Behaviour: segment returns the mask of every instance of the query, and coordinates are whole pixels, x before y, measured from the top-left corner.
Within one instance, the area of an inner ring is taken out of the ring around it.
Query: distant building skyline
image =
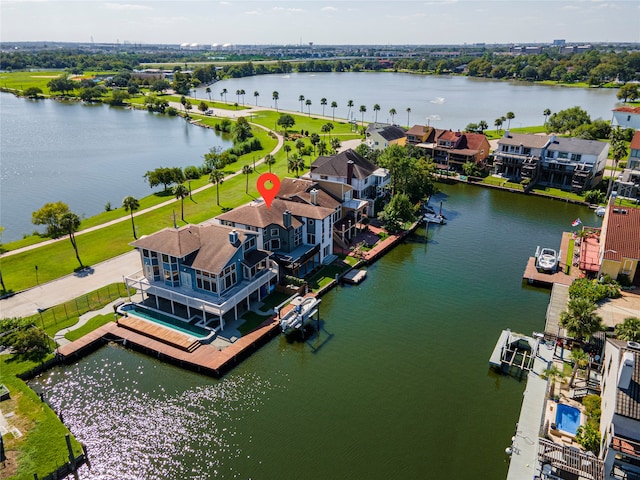
[[[640,43],[640,2],[636,0],[572,0],[566,1],[534,0],[428,0],[424,1],[402,0],[393,2],[353,0],[307,0],[289,1],[267,0],[240,0],[212,2],[201,0],[130,0],[126,1],[70,0],[1,0],[0,5],[0,42],[50,41],[55,42],[158,44],[179,44],[183,43],[253,45],[330,45],[428,45],[553,43],[559,37],[569,44],[584,43]]]

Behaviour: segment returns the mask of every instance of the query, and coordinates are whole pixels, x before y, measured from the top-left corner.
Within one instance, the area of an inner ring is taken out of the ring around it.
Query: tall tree
[[[254,91],[253,96],[254,94],[255,102],[256,107],[258,104],[258,99],[259,95],[260,95],[258,91]]]
[[[603,329],[602,324],[602,319],[595,313],[597,306],[589,299],[581,297],[576,297],[570,299],[567,305],[567,310],[561,313],[560,318],[560,325],[568,331],[569,335],[580,341],[589,336]]]
[[[313,147],[314,151],[314,155],[317,146],[321,139],[319,135],[319,134],[315,133],[315,132],[310,135],[310,142]]]
[[[512,112],[507,112],[506,117],[508,121],[507,129],[510,129],[510,121],[515,118],[515,114]]]
[[[391,108],[389,111],[390,117],[391,115],[391,119],[392,125],[394,122],[394,118],[397,113],[396,109],[395,108]]]
[[[285,138],[287,135],[287,130],[295,125],[295,120],[291,115],[287,114],[281,114],[277,121],[277,124],[283,127]]]
[[[224,88],[221,93],[221,95],[224,95],[225,102],[227,102],[227,95],[228,91],[227,88]]]
[[[362,121],[361,122],[362,126],[364,126],[364,114],[367,110],[366,106],[365,105],[361,105],[359,109],[360,113],[361,113],[361,117]]]
[[[548,108],[546,108],[543,113],[544,119],[545,117],[544,124],[546,125],[548,118],[551,114],[551,110]]]
[[[189,196],[189,189],[185,185],[181,184],[176,184],[173,189],[173,193],[176,198],[181,200],[181,218],[184,222],[184,199]]]
[[[579,370],[586,367],[589,362],[589,355],[580,348],[574,348],[571,353],[570,357],[574,364],[572,374],[570,378],[569,385],[570,388],[573,388],[576,375]]]
[[[579,106],[575,106],[552,114],[549,118],[546,126],[546,130],[548,133],[555,132],[560,134],[564,134],[568,132],[572,134],[580,126],[591,123],[591,119],[588,113]]]
[[[299,99],[298,99],[300,103],[300,111],[303,112],[303,103],[305,100],[305,99],[304,95],[299,95]]]
[[[323,124],[321,128],[321,132],[325,134],[325,140],[326,138],[326,134],[331,132],[331,131],[334,127],[334,125],[330,122],[326,122],[328,123]]]
[[[271,172],[272,165],[274,165],[276,161],[275,157],[273,155],[269,154],[267,154],[264,159],[264,163],[268,166],[270,174]]]
[[[488,125],[486,121],[485,120],[481,120],[478,124],[478,128],[480,131],[480,133],[484,133],[484,129],[485,131],[488,127]]]
[[[134,212],[139,209],[140,205],[139,200],[132,196],[126,196],[122,202],[122,206],[126,212],[130,212],[132,228],[134,239],[137,239],[137,237],[134,220]]]
[[[375,113],[375,121],[377,124],[377,112],[380,111],[381,108],[379,104],[374,104],[373,109],[373,110]]]
[[[211,101],[211,89],[210,87],[206,87],[205,92],[207,93],[209,101]]]
[[[297,177],[299,177],[299,171],[305,169],[304,159],[297,153],[293,153],[289,159],[288,163],[288,167],[290,171],[295,171]]]
[[[352,119],[350,117],[351,113],[351,109],[354,105],[354,104],[353,100],[348,100],[347,105],[349,109],[347,118],[348,120]]]
[[[310,118],[310,106],[312,105],[312,101],[310,99],[306,99],[305,104],[307,106],[308,110],[308,115]]]
[[[407,116],[407,125],[409,128],[410,124],[410,118],[411,108],[409,107],[406,108]]]
[[[223,171],[219,169],[215,168],[211,172],[209,176],[209,182],[216,185],[216,195],[217,205],[220,205],[219,194],[219,187],[224,181],[225,175]]]
[[[246,176],[246,189],[245,191],[248,195],[248,187],[249,175],[253,172],[253,168],[252,167],[248,165],[244,165],[242,169],[242,173]]]
[[[278,111],[278,103],[277,103],[279,98],[279,94],[277,91],[273,91],[272,96],[273,101],[274,99],[276,111]]]
[[[70,211],[68,205],[60,201],[54,202],[47,203],[40,209],[32,213],[32,223],[36,225],[46,225],[47,229],[47,235],[50,236],[55,237],[61,234],[61,229],[60,220],[61,216]]]
[[[321,97],[320,103],[322,107],[322,116],[326,115],[325,114],[325,107],[327,104],[327,99],[323,97],[322,99]]]
[[[290,145],[285,143],[285,144],[283,147],[284,150],[286,155],[287,161],[289,161],[289,151],[290,153],[292,149]]]
[[[62,230],[66,232],[69,236],[70,241],[74,249],[76,257],[79,263],[81,268],[84,266],[79,256],[78,248],[77,243],[75,237],[75,233],[78,229],[81,223],[80,219],[78,215],[72,212],[68,212],[63,214],[60,218],[60,226]]]
[[[494,122],[494,126],[495,126],[498,132],[500,132],[503,124],[503,122],[501,118],[497,118]]]
[[[335,110],[338,106],[337,102],[336,101],[332,101],[331,103],[332,113],[332,118],[334,122],[335,120]]]

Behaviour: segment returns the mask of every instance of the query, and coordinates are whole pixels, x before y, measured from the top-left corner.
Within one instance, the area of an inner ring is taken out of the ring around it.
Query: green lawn
[[[337,274],[341,274],[351,267],[346,264],[341,264],[337,262],[322,267],[321,270],[309,278],[307,282],[313,291],[316,291],[328,285],[332,281],[334,280]]]
[[[114,321],[114,314],[106,314],[104,315],[98,315],[92,318],[86,323],[78,329],[72,330],[65,334],[65,338],[70,341],[73,341],[78,339],[96,329],[110,322]]]
[[[38,363],[16,355],[0,355],[0,383],[4,384],[9,390],[12,399],[2,402],[2,409],[3,415],[14,411],[14,416],[8,419],[11,426],[15,426],[21,433],[23,437],[17,438],[11,433],[3,436],[5,451],[9,456],[17,451],[17,472],[9,477],[2,474],[2,478],[32,480],[36,473],[39,478],[43,478],[53,472],[68,459],[68,453],[65,438],[69,431],[50,408],[40,400],[37,394],[16,376],[37,367]],[[73,452],[76,456],[82,453],[81,445],[71,436]]]
[[[255,313],[255,312],[250,311],[241,316],[245,321],[238,329],[243,336],[249,333],[265,321],[271,317],[268,315],[262,316]]]

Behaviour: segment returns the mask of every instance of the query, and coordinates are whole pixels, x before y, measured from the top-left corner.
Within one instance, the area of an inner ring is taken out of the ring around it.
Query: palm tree
[[[134,221],[133,212],[139,209],[140,205],[138,199],[132,196],[126,196],[122,202],[122,206],[126,212],[130,212],[133,233],[134,239],[138,239],[137,238]]]
[[[223,183],[224,181],[225,175],[223,171],[218,169],[213,169],[210,174],[209,178],[209,182],[212,183],[216,184],[217,205],[220,205],[219,196],[219,185]]]
[[[614,168],[611,176],[609,179],[609,184],[607,194],[607,199],[610,198],[613,186],[614,177],[615,177],[619,161],[628,154],[627,146],[624,141],[622,131],[619,125],[611,131],[610,135],[611,153],[614,163]]]
[[[544,124],[546,125],[548,118],[551,114],[551,110],[548,108],[546,108],[543,113],[544,118],[545,116]]]
[[[397,113],[396,109],[395,108],[391,108],[389,112],[390,116],[391,114],[392,124],[394,123],[394,118]]]
[[[328,122],[321,126],[321,132],[325,134],[325,138],[326,138],[326,134],[331,132],[331,131],[334,127],[332,123],[330,122]]]
[[[253,168],[252,167],[248,165],[244,165],[242,169],[242,173],[246,175],[246,192],[248,195],[248,185],[249,175],[253,172]]]
[[[335,120],[335,110],[338,106],[337,102],[336,101],[332,101],[331,103],[332,113],[332,118],[334,122]]]
[[[189,190],[186,186],[182,184],[178,184],[173,188],[173,193],[176,198],[181,200],[181,218],[184,222],[184,198],[189,197]]]
[[[481,133],[484,133],[484,129],[485,131],[488,127],[488,125],[486,121],[482,120],[478,123],[478,128],[480,129]]]
[[[304,169],[305,165],[304,164],[304,159],[297,153],[293,153],[289,159],[288,163],[288,167],[290,171],[292,170],[296,172],[296,177],[299,177],[299,171],[303,169]]]
[[[543,379],[547,379],[551,382],[550,395],[552,398],[555,397],[555,384],[557,380],[561,380],[564,376],[564,372],[558,368],[554,363],[551,367],[544,371],[541,376]]]
[[[362,121],[361,122],[362,126],[364,126],[364,114],[367,110],[366,106],[365,105],[361,105],[359,109],[359,110],[361,114]]]
[[[326,115],[325,114],[325,107],[327,104],[327,99],[323,97],[322,99],[321,97],[320,103],[322,107],[322,116]]]
[[[574,364],[572,374],[570,378],[569,385],[570,388],[573,388],[574,383],[577,372],[581,369],[586,367],[590,361],[589,355],[580,348],[574,348],[571,353],[570,357]]]
[[[289,160],[289,152],[291,151],[292,147],[290,145],[286,144],[283,147],[284,150],[286,154],[287,160]]]
[[[349,121],[350,117],[351,109],[354,105],[354,104],[353,100],[348,100],[347,105],[349,109],[347,118]]]
[[[595,303],[588,299],[583,297],[576,297],[570,299],[567,305],[567,310],[561,313],[560,318],[560,325],[566,329],[569,334],[577,340],[580,341],[596,332],[603,330],[602,321],[601,317],[594,313],[597,307]]]
[[[406,108],[407,116],[408,120],[407,121],[407,126],[410,126],[410,118],[411,108],[409,107]]]
[[[237,102],[239,105],[240,101],[241,90],[239,89],[236,90]]]
[[[312,101],[309,99],[308,98],[305,102],[306,107],[307,105],[308,111],[308,115],[310,118],[310,106],[312,105]]]
[[[183,107],[184,110],[186,105],[187,100],[185,96],[183,94],[180,99],[180,101]]]
[[[224,95],[225,102],[227,102],[227,95],[228,91],[227,88],[224,88],[221,93],[221,95]]]
[[[510,129],[510,121],[515,118],[515,114],[512,112],[507,112],[506,117],[506,118],[508,121],[507,129]]]
[[[320,136],[316,133],[315,132],[310,135],[310,142],[313,147],[314,151],[314,155],[315,153],[316,147],[317,145],[320,141]]]
[[[377,112],[380,111],[381,108],[379,104],[374,104],[373,109],[373,110],[375,113],[375,123],[377,123]]]
[[[81,221],[77,214],[70,212],[66,212],[61,216],[59,221],[61,229],[66,232],[69,236],[70,241],[74,249],[76,257],[81,267],[85,267],[84,266],[79,256],[77,244],[74,234],[78,229],[80,225]]]
[[[626,341],[631,341],[640,342],[640,319],[635,317],[626,317],[623,322],[615,326],[614,330],[616,335],[618,339]]]
[[[277,102],[279,98],[279,93],[276,91],[275,90],[272,94],[272,99],[273,99],[275,103],[276,111],[278,111],[278,107]]]
[[[255,102],[256,107],[258,105],[257,101],[258,102],[259,93],[258,91],[254,91],[253,96],[254,94]]]
[[[327,145],[325,141],[320,141],[318,144],[318,155],[322,156],[326,154],[327,152]]]
[[[303,112],[303,103],[305,99],[304,95],[299,95],[299,99],[298,99],[300,103],[301,107],[301,110],[299,111]]]
[[[494,122],[494,124],[498,132],[500,132],[503,122],[501,118],[497,118]]]
[[[211,100],[211,89],[210,87],[206,87],[205,92],[206,90],[206,92],[208,96],[210,102]]]
[[[270,154],[267,154],[264,159],[264,163],[269,167],[269,171],[271,174],[271,166],[275,164],[276,160],[274,156]]]
[[[336,152],[340,149],[341,145],[340,139],[337,137],[332,137],[330,141],[331,147],[333,152],[338,153]]]
[[[245,103],[245,99],[246,91],[244,89],[240,89],[240,94],[242,97],[242,105],[246,104]]]

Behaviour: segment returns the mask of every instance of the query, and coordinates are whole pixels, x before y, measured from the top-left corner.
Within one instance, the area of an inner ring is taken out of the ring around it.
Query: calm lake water
[[[428,124],[445,129],[464,129],[466,125],[484,120],[494,130],[494,120],[511,111],[515,114],[510,127],[542,125],[544,121],[543,111],[547,108],[554,112],[579,105],[588,112],[594,120],[599,117],[610,121],[616,102],[616,89],[591,89],[536,85],[531,83],[498,81],[458,76],[418,75],[386,72],[382,73],[294,73],[286,75],[267,75],[226,80],[210,85],[212,100],[219,100],[223,89],[227,89],[226,101],[244,103],[234,92],[245,89],[244,104],[255,105],[254,91],[258,91],[257,105],[276,108],[272,96],[273,90],[279,92],[278,109],[301,111],[300,94],[313,102],[310,108],[311,115],[322,115],[321,99],[326,98],[325,116],[332,116],[331,102],[336,101],[339,107],[334,110],[336,118],[348,118],[350,113],[355,120],[361,121],[360,105],[365,105],[364,122],[373,122],[377,116],[372,107],[378,103],[377,121],[391,122],[390,109],[396,109],[395,123],[402,125]],[[198,99],[208,98],[204,86],[196,90]],[[355,103],[349,112],[347,105],[350,99]],[[302,105],[302,113],[308,113],[308,106]]]
[[[73,434],[88,447],[92,470],[83,469],[80,479],[204,479],[208,478],[303,479],[499,479],[505,477],[508,466],[504,451],[514,433],[525,384],[488,372],[488,359],[503,327],[527,333],[542,330],[550,292],[521,284],[525,263],[539,245],[559,248],[560,236],[577,216],[587,225],[599,226],[599,219],[588,209],[566,203],[506,193],[465,185],[446,186],[433,204],[442,202],[449,224],[422,229],[371,267],[367,278],[360,286],[334,289],[321,300],[321,335],[304,344],[289,344],[281,337],[272,341],[219,381],[177,368],[117,346],[107,346],[71,366],[53,369],[32,383],[64,417]]]
[[[2,242],[16,240],[37,229],[31,222],[31,214],[48,202],[61,200],[82,217],[102,212],[107,202],[118,208],[126,195],[141,197],[153,192],[143,180],[144,172],[160,167],[202,165],[204,155],[213,146],[231,146],[211,130],[190,125],[181,119],[99,105],[70,104],[51,101],[31,101],[1,93],[0,98],[0,225],[5,226]],[[495,119],[512,110],[517,117],[510,123],[514,127],[542,124],[544,108],[557,111],[578,105],[587,110],[593,118],[609,119],[616,101],[614,89],[587,89],[539,86],[518,82],[500,82],[463,77],[433,76],[387,73],[328,73],[312,74],[269,75],[222,81],[210,86],[212,99],[219,99],[223,87],[228,90],[227,101],[237,101],[236,90],[245,89],[245,104],[255,105],[254,91],[260,92],[258,105],[273,106],[272,91],[279,91],[278,108],[300,111],[299,94],[312,100],[311,114],[322,114],[320,98],[327,97],[326,115],[332,115],[331,102],[337,101],[336,117],[345,118],[349,115],[347,103],[350,98],[356,106],[350,111],[356,120],[361,121],[360,105],[366,105],[365,121],[374,121],[373,104],[379,104],[378,121],[390,121],[389,109],[396,108],[395,121],[400,124],[429,123],[440,128],[463,129],[468,123],[486,120],[491,129]],[[203,100],[207,95],[203,86],[195,95]]]
[[[113,208],[120,207],[124,197],[131,195],[140,198],[153,192],[143,178],[144,173],[159,167],[182,167],[203,164],[203,155],[216,145],[227,149],[233,143],[229,140],[224,140],[212,130],[192,125],[181,119],[102,105],[90,105],[43,100],[37,101],[21,99],[9,94],[0,94],[0,149],[2,157],[0,164],[0,223],[5,229],[2,236],[2,242],[15,240],[38,229],[31,221],[31,214],[49,202],[63,201],[82,218],[103,212],[108,201]]]

